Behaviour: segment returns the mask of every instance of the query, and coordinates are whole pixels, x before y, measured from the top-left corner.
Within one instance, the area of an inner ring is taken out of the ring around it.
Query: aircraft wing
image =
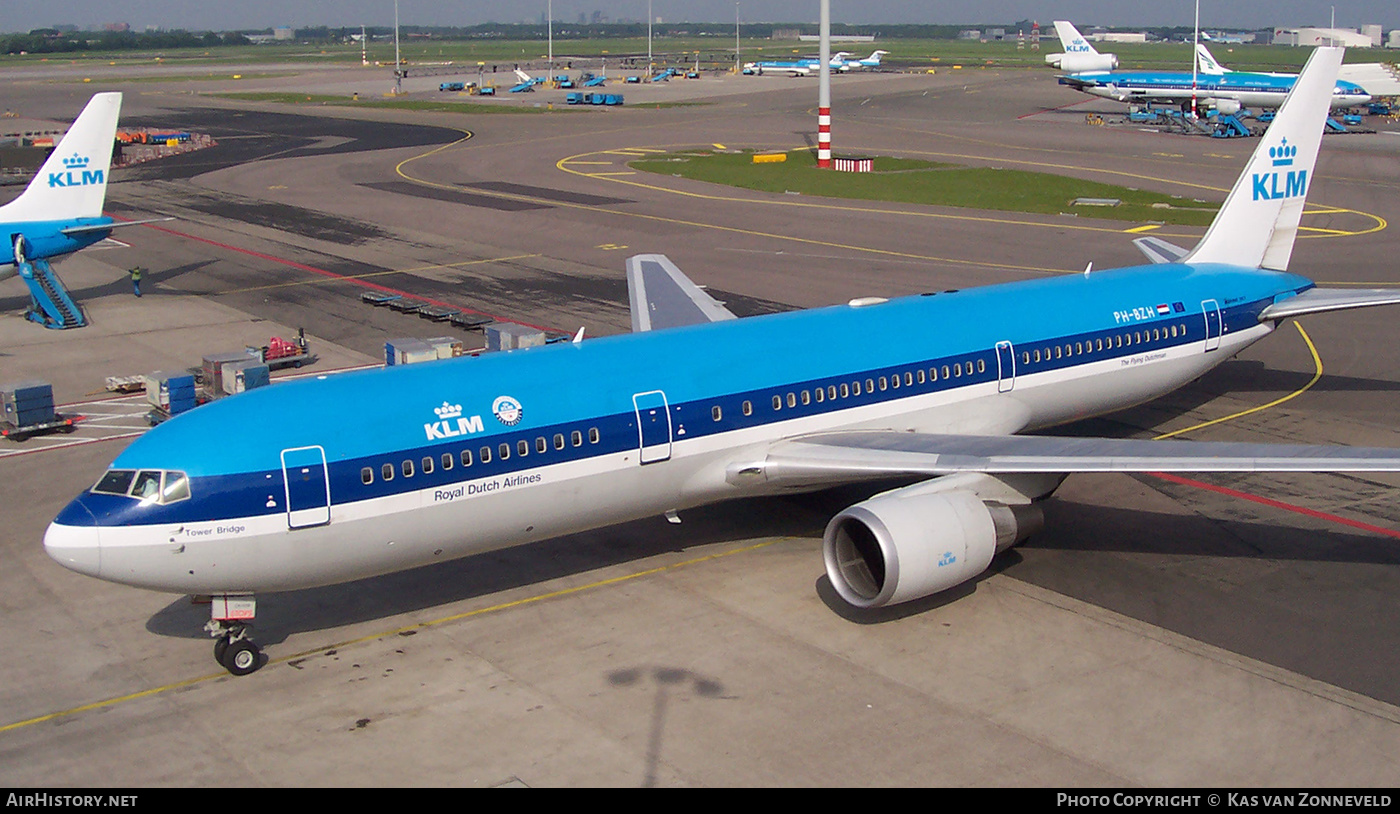
[[[1153,264],[1172,263],[1180,262],[1185,256],[1189,254],[1189,250],[1178,246],[1162,239],[1154,237],[1142,237],[1131,241]]]
[[[1086,88],[1099,86],[1100,82],[1096,79],[1082,77],[1075,74],[1065,74],[1057,77],[1061,84],[1068,85],[1075,88]]]
[[[937,476],[971,472],[987,474],[1181,472],[1321,472],[1400,471],[1400,449],[1352,447],[1006,435],[1002,436],[965,436],[886,431],[856,431],[803,436],[774,444],[763,459],[731,463],[726,476],[734,484],[762,482],[774,485],[808,485],[903,475]]]
[[[633,333],[639,332],[735,319],[735,315],[708,294],[682,273],[678,267],[663,254],[631,256],[626,263]]]

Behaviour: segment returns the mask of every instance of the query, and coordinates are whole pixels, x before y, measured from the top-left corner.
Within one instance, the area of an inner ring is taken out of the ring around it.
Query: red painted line
[[[459,309],[465,312],[490,317],[496,321],[512,323],[547,332],[554,332],[558,329],[507,319],[488,313],[466,308],[447,302],[427,298],[401,290],[366,281],[320,268],[259,252],[234,246],[210,239],[196,236],[153,224],[147,224],[146,227],[175,236],[265,260],[328,278],[382,292],[396,294],[432,305]]]
[[[1287,511],[1388,537],[1400,539],[1400,531],[1386,528],[1324,512],[1299,506],[1268,498],[1167,473],[1148,473],[1156,477],[1174,483],[1193,487]]]

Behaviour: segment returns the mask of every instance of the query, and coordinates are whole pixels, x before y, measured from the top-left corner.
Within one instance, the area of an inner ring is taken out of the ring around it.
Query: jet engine
[[[957,490],[936,493],[900,494],[918,486],[876,496],[843,510],[830,521],[824,535],[824,558],[828,576],[841,597],[857,608],[876,608],[917,599],[952,588],[984,572],[995,555],[1043,528],[1043,514],[1036,504],[1010,505],[984,500],[969,491]]]
[[[1232,99],[1210,99],[1206,101],[1208,107],[1213,107],[1220,115],[1232,115],[1238,113],[1241,109],[1241,104],[1238,100]]]
[[[1066,73],[1083,73],[1115,70],[1118,66],[1119,62],[1116,54],[1108,53],[1062,53],[1046,55],[1045,60],[1052,67]]]

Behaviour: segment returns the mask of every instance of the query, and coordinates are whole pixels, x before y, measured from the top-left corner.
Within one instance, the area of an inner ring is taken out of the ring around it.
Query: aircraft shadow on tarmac
[[[144,287],[143,296],[159,296],[161,292],[156,288],[157,284],[166,283],[188,273],[199,271],[217,262],[213,260],[207,260],[161,270],[144,269],[142,280]],[[120,277],[110,282],[83,288],[69,289],[70,293],[80,302],[102,297],[125,294],[132,295],[132,283],[123,269]],[[0,312],[22,310],[28,308],[31,298],[27,294],[0,298]]]

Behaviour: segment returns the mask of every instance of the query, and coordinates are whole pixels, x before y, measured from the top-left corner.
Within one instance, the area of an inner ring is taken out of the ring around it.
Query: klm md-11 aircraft
[[[628,260],[634,331],[631,335],[298,381],[241,394],[175,417],[135,441],[53,521],[44,540],[49,555],[69,569],[139,588],[211,596],[215,657],[234,675],[253,672],[263,659],[250,634],[256,594],[346,582],[506,547],[737,497],[780,494],[896,475],[926,478],[851,506],[830,520],[823,542],[826,572],[845,602],[872,609],[942,592],[980,575],[996,555],[1042,527],[1040,504],[1070,473],[1169,471],[1400,471],[1400,450],[1017,436],[1134,405],[1181,387],[1267,335],[1289,316],[1400,302],[1400,290],[1325,290],[1287,271],[1342,52],[1318,48],[1203,240],[1189,252],[1159,241],[1145,245],[1155,265],[738,319],[658,254]],[[830,344],[831,335],[880,336],[899,341]],[[260,418],[294,412],[316,421],[270,423]]]
[[[1100,54],[1080,33],[1069,21],[1055,21],[1053,26],[1065,52],[1059,54],[1050,54],[1045,56],[1046,63],[1052,67],[1072,74],[1096,71],[1111,71],[1117,68],[1119,63],[1118,57],[1111,53]]]
[[[1297,75],[1276,73],[1256,73],[1225,70],[1199,46],[1195,58],[1200,69],[1195,76],[1189,72],[1121,72],[1104,70],[1072,73],[1059,77],[1059,83],[1085,93],[1122,102],[1179,105],[1187,109],[1194,99],[1199,107],[1217,109],[1224,114],[1232,114],[1245,107],[1274,109],[1279,106],[1294,84]],[[1353,82],[1336,79],[1330,97],[1330,107],[1342,108],[1367,103],[1371,97],[1364,88]]]

